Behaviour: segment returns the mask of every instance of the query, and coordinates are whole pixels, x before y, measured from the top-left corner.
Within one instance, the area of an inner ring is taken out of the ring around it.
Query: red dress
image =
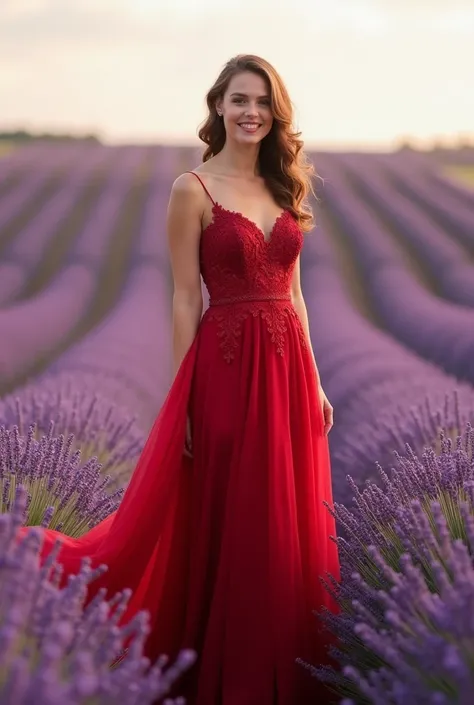
[[[317,389],[317,379],[305,333],[290,297],[291,276],[304,238],[292,214],[285,209],[278,218],[267,241],[258,226],[239,212],[231,212],[213,201],[213,221],[202,233],[200,252],[201,271],[210,295],[210,304],[151,431],[118,511],[78,539],[66,537],[59,557],[66,574],[79,571],[81,556],[90,555],[94,566],[105,562],[110,570],[90,586],[90,597],[103,585],[110,596],[127,586],[135,591],[123,622],[143,607],[150,611],[152,627],[145,653],[154,660],[161,652],[174,656],[181,647],[195,648],[199,659],[177,690],[192,705],[312,705],[322,702],[318,684],[295,660],[298,656],[315,664],[325,660],[325,646],[312,610],[333,606],[319,579],[328,572],[339,578],[337,548],[329,537],[335,535],[335,523],[322,501],[332,504],[329,451]],[[187,409],[193,424],[193,460],[183,455]],[[45,529],[44,553],[48,552],[59,533]]]

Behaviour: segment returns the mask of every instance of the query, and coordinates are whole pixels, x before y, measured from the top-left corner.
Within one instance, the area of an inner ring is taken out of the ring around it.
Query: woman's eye
[[[270,105],[270,101],[267,99],[260,101],[261,104],[267,107]],[[245,99],[241,98],[237,98],[233,99],[234,104],[235,103],[240,103],[245,102]]]

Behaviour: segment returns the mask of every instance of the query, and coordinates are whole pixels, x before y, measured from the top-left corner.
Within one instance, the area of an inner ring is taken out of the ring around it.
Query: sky
[[[78,133],[95,132],[108,143],[135,142],[197,143],[197,130],[205,115],[205,95],[228,58],[238,53],[257,53],[271,62],[285,81],[295,108],[295,124],[308,145],[324,148],[390,148],[406,138],[422,148],[435,140],[447,142],[463,137],[474,141],[474,0],[249,0],[0,0],[0,130],[21,128]]]

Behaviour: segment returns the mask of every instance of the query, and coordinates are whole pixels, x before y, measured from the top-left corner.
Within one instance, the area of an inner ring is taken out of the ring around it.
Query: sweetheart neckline
[[[214,216],[214,210],[218,209],[229,214],[237,216],[250,225],[258,232],[261,237],[262,242],[266,245],[268,245],[272,242],[275,230],[280,220],[282,220],[285,215],[289,213],[288,209],[284,208],[276,218],[270,231],[267,239],[262,229],[251,219],[239,211],[235,211],[224,207],[219,202],[215,201],[212,207],[212,211]],[[212,226],[215,222],[214,217],[209,224],[202,230],[202,234],[206,232],[210,226]]]

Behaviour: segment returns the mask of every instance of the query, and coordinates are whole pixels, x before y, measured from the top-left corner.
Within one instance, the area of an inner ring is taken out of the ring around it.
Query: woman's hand
[[[193,457],[192,452],[192,434],[191,421],[188,413],[186,424],[186,432],[184,448],[184,453],[187,457],[191,458]]]
[[[325,435],[328,435],[333,425],[333,408],[328,399],[322,387],[319,385],[319,397],[324,420],[324,431]]]

